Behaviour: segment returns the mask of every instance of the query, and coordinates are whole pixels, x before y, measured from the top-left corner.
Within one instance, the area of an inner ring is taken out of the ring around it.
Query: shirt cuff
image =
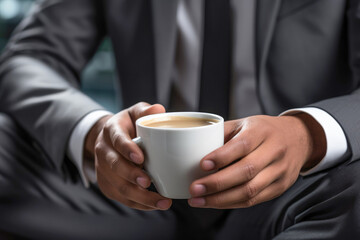
[[[82,118],[75,127],[72,132],[70,138],[67,148],[67,155],[73,163],[74,163],[78,170],[84,185],[87,189],[89,186],[89,181],[94,183],[96,182],[95,169],[88,165],[84,164],[83,154],[83,150],[85,138],[87,134],[96,122],[103,117],[108,115],[112,115],[112,113],[107,111],[102,110],[98,110],[89,113]]]
[[[301,172],[300,175],[304,176],[319,172],[328,168],[332,167],[341,162],[348,149],[348,144],[344,132],[338,122],[329,114],[325,111],[318,108],[312,107],[308,107],[302,108],[291,109],[284,112],[279,115],[292,115],[300,112],[304,112],[308,114],[314,118],[322,127],[324,131],[326,138],[327,148],[326,153],[324,157],[317,165],[310,169],[304,172]]]

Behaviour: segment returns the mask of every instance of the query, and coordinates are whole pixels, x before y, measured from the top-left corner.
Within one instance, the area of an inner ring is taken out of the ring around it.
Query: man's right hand
[[[158,104],[152,105],[145,103],[139,103],[131,107],[122,111],[115,115],[105,117],[98,121],[90,131],[85,141],[85,151],[87,156],[95,160],[95,167],[98,185],[101,191],[109,198],[120,202],[129,207],[142,210],[165,210],[169,208],[172,203],[171,199],[163,197],[157,193],[146,190],[152,184],[149,177],[143,170],[144,155],[140,148],[131,140],[136,136],[135,121],[139,118],[146,115],[165,112],[164,106]]]

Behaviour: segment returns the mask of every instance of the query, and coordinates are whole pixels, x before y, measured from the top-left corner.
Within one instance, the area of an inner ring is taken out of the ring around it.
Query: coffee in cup
[[[147,126],[145,127],[166,128],[185,128],[198,127],[210,125],[217,123],[219,120],[208,118],[193,117],[183,116],[161,116],[163,117],[155,118],[151,119],[140,122],[140,125]]]

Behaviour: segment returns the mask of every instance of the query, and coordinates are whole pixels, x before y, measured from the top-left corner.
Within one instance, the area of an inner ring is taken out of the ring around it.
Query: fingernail
[[[141,156],[139,156],[135,153],[131,152],[133,153],[129,153],[131,154],[129,155],[131,160],[132,161],[137,164],[141,164],[142,163],[140,157]]]
[[[193,198],[189,200],[190,205],[194,207],[200,207],[205,205],[205,199],[203,198]]]
[[[212,170],[215,168],[215,163],[211,160],[204,160],[202,164],[202,168],[207,171]]]
[[[142,177],[137,177],[136,180],[137,184],[144,188],[147,188],[148,186],[148,180],[146,178]]]
[[[160,209],[165,210],[169,208],[170,202],[169,200],[161,200],[157,202],[156,207]]]
[[[204,185],[200,184],[197,184],[192,187],[192,192],[194,196],[198,196],[202,195],[206,193],[206,187]]]

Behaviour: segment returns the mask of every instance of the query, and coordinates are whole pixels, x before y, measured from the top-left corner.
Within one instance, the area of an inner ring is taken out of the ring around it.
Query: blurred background
[[[84,71],[82,75],[83,80],[82,83],[82,90],[88,95],[107,109],[113,112],[117,112],[122,106],[120,98],[115,96],[119,86],[115,85],[115,76],[114,59],[110,40],[106,38],[99,48],[97,52]],[[0,53],[3,50],[13,30],[26,14],[36,0],[0,0]]]

